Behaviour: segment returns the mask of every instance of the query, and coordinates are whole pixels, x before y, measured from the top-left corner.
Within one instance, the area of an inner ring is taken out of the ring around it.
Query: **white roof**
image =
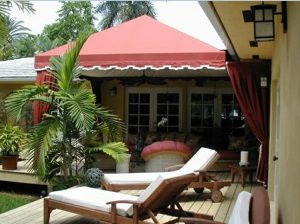
[[[34,65],[34,57],[29,57],[31,58],[23,58],[11,60],[4,61],[0,61],[0,82],[3,81],[17,81],[21,82],[26,81],[35,81],[35,80],[37,73],[35,70]]]

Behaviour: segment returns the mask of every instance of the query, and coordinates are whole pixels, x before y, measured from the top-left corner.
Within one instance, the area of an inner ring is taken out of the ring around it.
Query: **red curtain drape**
[[[33,120],[34,124],[39,124],[37,123],[41,122],[43,113],[47,112],[49,108],[49,105],[45,103],[38,102],[34,102],[33,106],[34,108],[34,115]],[[39,71],[37,74],[36,80],[36,84],[41,85],[49,85],[51,88],[51,84],[54,79],[47,71]]]
[[[269,82],[270,78],[270,64],[267,62],[228,62],[227,67],[233,89],[242,111],[250,128],[261,144],[259,152],[259,158],[257,174],[257,179],[265,185],[267,185],[268,177],[268,167],[269,123],[269,83],[266,86],[261,86],[261,77],[266,77]]]

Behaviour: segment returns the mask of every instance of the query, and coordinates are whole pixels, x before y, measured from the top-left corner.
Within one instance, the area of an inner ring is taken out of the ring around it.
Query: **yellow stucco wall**
[[[105,81],[103,82],[101,87],[102,91],[102,105],[112,110],[113,113],[117,115],[123,120],[124,120],[125,108],[124,109],[125,99],[125,87],[121,85],[120,85],[118,80],[114,80],[110,81]],[[110,96],[109,92],[111,88],[112,88],[115,87],[117,88],[117,92],[115,96]]]
[[[274,88],[280,87],[279,131],[279,160],[275,163],[278,163],[278,190],[275,192],[277,200],[275,201],[277,209],[277,214],[279,223],[288,224],[294,224],[299,223],[300,217],[300,146],[300,70],[300,28],[299,24],[300,18],[300,2],[288,2],[287,6],[288,20],[288,31],[286,35],[281,32],[277,34],[276,39],[275,52],[272,59],[272,76],[274,80],[272,82],[272,103],[273,101],[271,116],[271,135],[270,144],[271,148],[270,159],[272,158],[272,153],[274,154],[275,139],[277,129],[276,124],[276,107],[274,107],[274,103],[277,96]],[[274,167],[274,163],[270,160],[270,169],[271,179]]]
[[[270,133],[269,150],[269,163],[268,184],[269,182],[268,190],[269,196],[272,201],[275,199],[274,194],[274,183],[275,167],[275,163],[273,160],[274,155],[275,157],[276,143],[276,133],[275,131],[271,131]],[[278,81],[276,80],[272,80],[271,85],[271,92],[270,109],[271,113],[270,114],[270,130],[275,130],[276,130],[276,99],[277,101],[276,94]]]
[[[5,82],[1,83],[0,81],[0,99],[3,99],[5,97],[14,90],[18,89],[27,84],[33,84],[33,82],[31,83],[9,83]]]
[[[20,89],[22,86],[30,84],[34,84],[34,82],[29,82],[23,83],[25,82],[19,83],[21,82],[17,83],[5,82],[0,82],[0,102],[2,102],[9,94],[15,90]],[[1,104],[0,107],[0,123],[5,121],[7,117],[7,116],[4,115],[4,108],[1,108],[5,105]],[[26,121],[24,120],[22,120],[20,124],[26,126]]]

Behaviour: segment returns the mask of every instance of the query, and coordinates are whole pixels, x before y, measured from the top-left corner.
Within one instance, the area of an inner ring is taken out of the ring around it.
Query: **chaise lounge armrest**
[[[165,171],[172,171],[177,170],[183,167],[185,164],[176,164],[178,165],[173,165],[165,168]]]
[[[119,203],[131,204],[136,206],[139,207],[140,207],[142,203],[141,201],[129,200],[114,200],[116,201],[111,201],[106,203],[106,204],[110,204],[115,205]]]
[[[216,221],[200,218],[184,217],[183,217],[179,219],[179,222],[182,222],[186,224],[224,224],[224,223]]]

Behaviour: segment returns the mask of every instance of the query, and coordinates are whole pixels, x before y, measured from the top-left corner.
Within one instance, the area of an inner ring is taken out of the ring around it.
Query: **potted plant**
[[[11,124],[7,124],[0,128],[0,156],[2,164],[2,169],[7,170],[16,170],[17,168],[17,162],[19,157],[19,153],[21,149],[21,147],[25,139],[25,135],[20,128],[16,126],[12,126]]]

